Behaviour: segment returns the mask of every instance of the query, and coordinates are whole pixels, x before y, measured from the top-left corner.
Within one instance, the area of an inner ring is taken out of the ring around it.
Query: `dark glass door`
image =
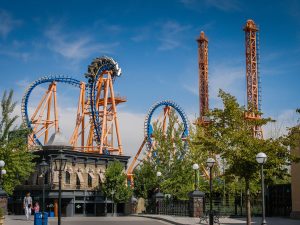
[[[84,207],[84,203],[75,203],[75,214],[83,214],[84,210],[83,211]]]

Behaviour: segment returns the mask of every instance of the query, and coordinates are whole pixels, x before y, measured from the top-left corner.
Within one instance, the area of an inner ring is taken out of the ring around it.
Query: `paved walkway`
[[[62,225],[125,225],[160,225],[167,224],[188,225],[192,225],[199,224],[199,218],[184,217],[180,217],[160,215],[135,215],[137,216],[117,217],[70,217],[62,218]],[[6,216],[4,225],[33,225],[33,215],[30,220],[26,222],[25,216]],[[267,219],[267,225],[300,225],[300,220],[294,220],[286,218],[272,217]],[[242,225],[246,224],[245,218],[221,218],[220,220],[221,224],[226,225]],[[49,225],[57,225],[57,218],[49,218]],[[262,219],[255,217],[252,224],[256,225],[260,225]]]
[[[199,224],[200,218],[184,217],[169,216],[163,215],[136,215],[139,217],[143,217],[159,219],[163,221],[167,221],[173,224],[182,225],[192,225]],[[300,220],[295,220],[287,218],[275,217],[269,217],[271,218],[266,218],[267,222],[268,225],[300,225]],[[230,218],[226,217],[224,218],[220,218],[220,224],[229,225],[242,225],[246,224],[246,222],[245,218]],[[253,218],[252,219],[252,224],[259,225],[261,224],[261,218],[255,217]],[[204,222],[200,224],[206,224]]]
[[[62,225],[142,225],[170,225],[172,224],[161,220],[157,220],[152,218],[139,217],[133,216],[127,216],[125,217],[63,217],[62,220]],[[26,220],[25,216],[20,216],[10,215],[5,217],[5,220],[4,225],[32,225],[34,224],[33,215],[30,220]],[[57,225],[57,218],[49,218],[49,222],[48,225]]]

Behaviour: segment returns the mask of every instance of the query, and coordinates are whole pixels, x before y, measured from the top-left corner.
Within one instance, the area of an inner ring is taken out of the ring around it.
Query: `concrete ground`
[[[154,219],[141,217],[133,217],[127,216],[129,217],[72,217],[62,218],[62,225],[170,225],[171,223]],[[12,216],[6,216],[4,225],[33,225],[34,223],[33,219],[34,219],[32,215],[31,220],[26,220],[25,216],[16,216],[10,215]],[[57,225],[57,219],[55,218],[49,218],[48,225]]]
[[[183,217],[179,217],[159,215],[146,215],[147,217],[139,216],[115,217],[72,217],[62,218],[62,225],[156,225],[175,224],[179,225],[183,224],[186,225],[190,225],[199,224],[199,218]],[[25,216],[15,216],[6,216],[4,225],[33,225],[33,215],[30,221],[26,221]],[[300,220],[294,220],[286,218],[274,217],[270,218],[267,218],[267,225],[300,225]],[[227,225],[242,225],[246,224],[245,218],[220,218],[220,224]],[[49,218],[49,225],[57,225],[57,218]],[[257,225],[261,224],[261,218],[253,218],[252,224]]]

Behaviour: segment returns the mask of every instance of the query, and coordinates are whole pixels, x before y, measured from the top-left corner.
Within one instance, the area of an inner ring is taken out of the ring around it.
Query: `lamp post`
[[[113,197],[115,193],[115,190],[111,190],[112,200],[113,204],[112,202],[113,206],[112,204],[112,215],[115,216],[115,208],[114,197]]]
[[[214,222],[213,221],[214,217],[212,207],[212,169],[214,165],[215,161],[213,158],[208,158],[206,162],[207,166],[208,168],[209,166],[210,174],[210,204],[209,219],[209,225],[213,225]]]
[[[6,174],[6,170],[5,169],[1,169],[5,166],[5,162],[2,160],[0,160],[0,189],[2,189],[2,175]]]
[[[54,157],[54,161],[55,165],[54,170],[59,172],[59,196],[58,215],[58,225],[61,225],[61,188],[62,176],[62,172],[63,170],[64,172],[67,160],[67,159],[63,153],[63,150],[61,149],[59,150],[59,154],[55,159]]]
[[[159,181],[158,186],[158,193],[160,193],[160,178],[162,175],[162,174],[159,170],[156,174],[156,175],[158,178],[158,183]]]
[[[192,167],[195,172],[195,190],[198,190],[199,188],[199,165],[195,163]]]
[[[39,165],[39,171],[43,178],[43,182],[42,199],[42,225],[44,225],[44,220],[45,204],[45,176],[48,170],[48,165],[43,155],[42,161]]]
[[[267,160],[267,155],[265,153],[261,152],[256,155],[256,160],[261,166],[261,185],[262,201],[262,220],[261,224],[264,225],[268,224],[267,223],[265,217],[265,204],[264,187],[264,179],[263,166]]]

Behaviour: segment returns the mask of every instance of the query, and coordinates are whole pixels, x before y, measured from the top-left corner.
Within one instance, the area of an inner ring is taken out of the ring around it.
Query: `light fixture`
[[[216,161],[212,158],[208,158],[206,162],[207,166],[207,167],[212,168],[214,166],[215,162]]]
[[[261,152],[257,154],[256,157],[256,161],[260,164],[264,164],[267,160],[267,155],[265,153]]]

